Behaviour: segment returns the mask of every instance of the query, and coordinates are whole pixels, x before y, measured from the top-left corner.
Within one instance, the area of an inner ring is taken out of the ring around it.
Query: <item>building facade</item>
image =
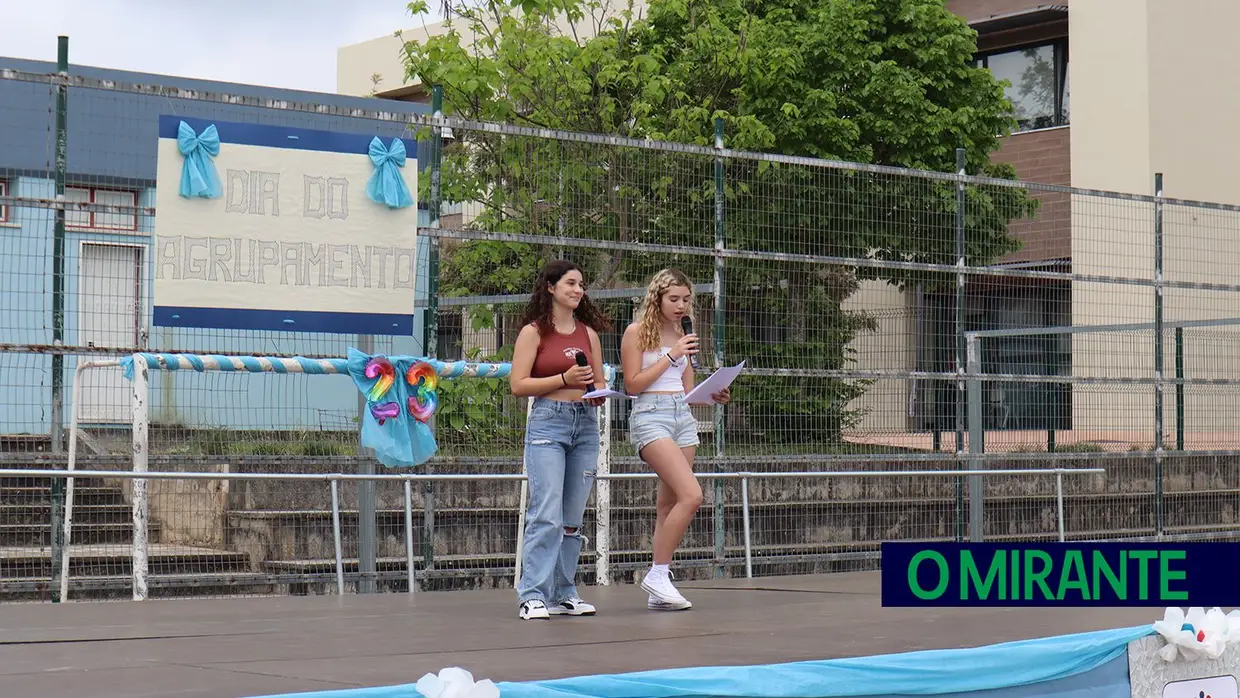
[[[410,136],[404,124],[261,106],[286,102],[346,109],[376,109],[376,100],[71,65],[70,75],[137,85],[158,85],[186,90],[185,100],[122,90],[71,87],[68,91],[66,199],[132,208],[124,212],[67,211],[64,253],[64,345],[89,348],[232,354],[297,354],[309,356],[341,356],[359,338],[345,335],[170,328],[153,325],[152,239],[159,115],[166,114],[205,119],[370,134],[389,138]],[[4,253],[0,255],[1,343],[45,347],[52,344],[54,210],[33,202],[54,200],[55,96],[50,83],[4,79],[0,89],[0,194],[32,202],[0,206],[0,232]],[[356,390],[347,376],[234,376],[153,374],[150,404],[152,424],[227,429],[356,429]],[[48,435],[51,422],[52,361],[47,353],[0,351],[0,369],[6,398],[0,405],[0,435]],[[128,425],[132,419],[129,383],[116,368],[84,373],[78,414],[84,426]],[[376,350],[420,354],[421,318],[416,319],[414,338],[376,339]],[[0,69],[54,75],[53,63],[0,58]],[[65,357],[64,400],[68,405],[76,362],[90,354]],[[422,104],[390,103],[383,110],[398,113],[425,113]],[[231,95],[234,99],[210,101],[192,98],[199,94]],[[71,418],[67,409],[60,420],[67,427]]]

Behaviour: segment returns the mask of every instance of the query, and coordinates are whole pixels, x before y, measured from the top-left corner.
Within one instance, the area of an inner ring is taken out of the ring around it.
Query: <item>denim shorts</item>
[[[629,439],[639,454],[644,447],[661,438],[671,438],[679,447],[685,448],[699,445],[698,424],[685,400],[684,392],[674,394],[641,394],[634,400],[629,420]]]

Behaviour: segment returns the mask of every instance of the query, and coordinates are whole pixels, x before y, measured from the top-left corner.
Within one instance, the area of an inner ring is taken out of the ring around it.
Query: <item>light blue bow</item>
[[[378,137],[374,137],[369,146],[369,156],[375,168],[368,182],[366,192],[368,197],[376,203],[384,204],[391,208],[403,208],[413,205],[414,201],[398,168],[404,168],[406,160],[406,149],[399,137],[392,140],[390,147],[386,147]]]
[[[222,188],[212,158],[220,152],[220,141],[217,130],[214,124],[207,126],[200,136],[189,125],[181,121],[178,128],[177,144],[179,151],[184,157],[179,193],[182,197],[216,198],[222,196]]]

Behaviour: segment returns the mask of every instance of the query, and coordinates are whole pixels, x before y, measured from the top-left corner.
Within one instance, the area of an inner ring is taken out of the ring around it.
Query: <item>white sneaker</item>
[[[670,574],[660,574],[650,570],[641,583],[641,588],[649,593],[648,608],[656,610],[681,610],[691,608],[692,604],[680,594],[671,582]]]
[[[537,599],[531,599],[522,603],[519,608],[519,617],[526,620],[533,619],[548,619],[550,615],[544,602]]]
[[[589,615],[593,615],[597,612],[594,606],[577,597],[572,597],[550,606],[546,611],[551,615],[570,615],[574,616]]]
[[[671,604],[666,603],[652,595],[648,597],[648,603],[647,605],[649,610],[681,610],[681,609]],[[686,604],[690,603],[686,599]]]

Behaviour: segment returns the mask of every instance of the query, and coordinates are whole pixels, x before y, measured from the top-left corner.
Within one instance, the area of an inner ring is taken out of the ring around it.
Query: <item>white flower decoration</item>
[[[1220,608],[1215,607],[1207,611],[1200,607],[1189,608],[1187,614],[1178,607],[1167,607],[1163,620],[1154,622],[1153,628],[1167,643],[1158,653],[1166,662],[1175,661],[1178,655],[1186,661],[1196,661],[1203,658],[1214,659],[1220,658],[1230,646],[1240,643],[1240,610],[1234,610],[1225,615]]]
[[[416,682],[415,688],[425,698],[499,698],[500,692],[497,686],[489,679],[476,682],[470,672],[458,667],[449,667],[441,670],[438,675],[427,673]]]

